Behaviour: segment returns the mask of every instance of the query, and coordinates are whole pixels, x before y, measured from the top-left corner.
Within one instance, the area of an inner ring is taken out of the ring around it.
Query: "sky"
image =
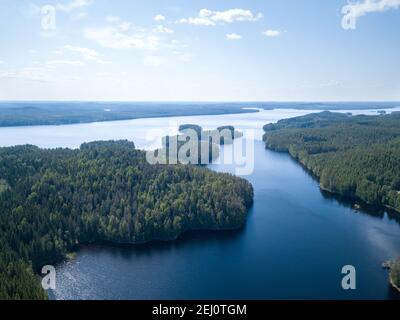
[[[381,101],[400,101],[400,0],[247,0],[55,0],[0,0],[0,100],[68,100],[115,101]]]

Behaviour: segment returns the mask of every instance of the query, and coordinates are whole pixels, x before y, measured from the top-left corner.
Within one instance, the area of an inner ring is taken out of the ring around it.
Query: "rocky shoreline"
[[[389,270],[389,280],[391,285],[399,292],[400,292],[400,258],[393,260],[385,261],[382,265],[383,268]]]

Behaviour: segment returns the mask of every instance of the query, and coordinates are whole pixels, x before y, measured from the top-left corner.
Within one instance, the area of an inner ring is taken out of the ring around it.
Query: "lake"
[[[84,141],[127,138],[134,141],[139,148],[153,148],[154,144],[145,138],[147,130],[163,128],[173,134],[177,124],[196,123],[208,128],[231,124],[242,130],[255,130],[253,174],[244,177],[253,184],[255,193],[254,205],[249,213],[247,223],[241,230],[226,232],[195,232],[184,235],[175,242],[157,242],[143,245],[129,246],[95,245],[81,247],[73,260],[57,265],[57,289],[48,293],[51,299],[392,299],[400,296],[389,286],[387,272],[380,267],[383,261],[400,255],[400,216],[380,209],[368,207],[356,210],[352,201],[331,196],[320,191],[318,184],[303,168],[287,155],[266,150],[261,140],[263,125],[283,118],[310,113],[310,110],[272,110],[249,114],[142,119],[114,122],[59,126],[7,128],[0,128],[0,146],[29,143],[45,147],[77,147]],[[341,270],[344,265],[353,265],[357,272],[357,291],[344,291],[341,286],[342,275]],[[214,164],[209,166],[213,171],[234,172],[234,165]],[[376,114],[372,109],[349,112]]]
[[[151,149],[158,148],[161,144],[161,135],[172,135],[177,134],[179,125],[191,123],[198,124],[204,127],[204,129],[212,129],[225,124],[233,125],[240,130],[255,130],[256,139],[261,139],[263,133],[262,128],[265,124],[277,121],[284,118],[299,116],[320,111],[318,110],[278,109],[273,110],[263,110],[257,113],[253,113],[195,116],[154,118],[90,123],[86,124],[78,124],[54,126],[1,127],[0,128],[0,146],[9,146],[25,144],[29,144],[36,145],[43,148],[55,148],[59,147],[78,148],[82,143],[97,140],[117,140],[124,139],[133,140],[138,148],[147,149]],[[354,114],[377,114],[377,110],[344,110],[341,112],[350,112]],[[386,109],[387,112],[396,111],[400,111],[400,106],[392,109]],[[154,137],[157,137],[156,142]]]

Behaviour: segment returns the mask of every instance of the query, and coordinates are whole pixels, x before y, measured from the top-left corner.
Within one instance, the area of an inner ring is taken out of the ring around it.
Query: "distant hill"
[[[400,106],[400,102],[343,102],[331,103],[309,102],[241,102],[219,103],[171,102],[48,102],[44,101],[42,102],[0,102],[0,127],[12,126],[57,125],[106,121],[125,120],[143,118],[182,116],[211,115],[234,114],[256,112],[260,109],[270,110],[275,109],[331,110],[350,110],[390,108]]]

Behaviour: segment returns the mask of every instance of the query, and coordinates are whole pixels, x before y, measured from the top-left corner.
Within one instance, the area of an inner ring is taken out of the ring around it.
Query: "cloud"
[[[27,81],[40,82],[52,82],[54,79],[48,74],[48,70],[44,68],[32,67],[28,67],[15,71],[4,71],[0,70],[0,78],[6,78],[23,80]]]
[[[88,15],[89,14],[85,11],[81,11],[83,12],[78,12],[78,13],[72,16],[72,20],[76,20],[74,21],[85,19]]]
[[[192,61],[193,57],[193,55],[191,53],[179,51],[174,51],[173,53],[178,60],[184,62],[188,62]]]
[[[123,20],[119,17],[115,16],[107,16],[106,19],[107,22],[113,23],[117,22],[121,22]]]
[[[152,49],[157,49],[160,44],[159,38],[153,35],[149,35],[141,32],[137,33],[125,32],[128,30],[121,30],[120,28],[113,26],[107,26],[103,27],[87,28],[84,32],[85,39],[91,40],[96,42],[100,45],[107,48],[118,49],[129,49],[133,48]]]
[[[2,60],[0,60],[0,64],[4,64],[6,63]]]
[[[263,32],[264,35],[268,37],[277,37],[281,35],[281,32],[277,30],[267,30]]]
[[[214,11],[206,9],[201,9],[197,17],[193,17],[185,18],[178,20],[177,23],[184,23],[188,24],[210,26],[214,26],[218,24],[238,22],[245,21],[257,21],[263,17],[263,13],[254,14],[249,10],[240,9],[236,8],[237,9],[231,9],[224,11]]]
[[[345,29],[356,29],[357,19],[369,13],[378,12],[382,12],[386,11],[390,9],[398,9],[400,6],[400,0],[362,0],[364,1],[354,3],[350,2],[342,8],[342,14],[344,15],[342,21],[342,27]]]
[[[153,32],[164,33],[174,33],[174,30],[168,28],[162,25],[158,25],[157,27],[153,29]]]
[[[232,34],[227,34],[226,37],[228,40],[238,40],[242,39],[242,36],[238,34],[234,33],[230,33]]]
[[[78,66],[83,66],[86,64],[79,60],[52,60],[47,62],[50,65],[61,65]]]
[[[146,58],[145,56],[144,63],[145,65],[153,67],[157,67],[160,66],[166,62],[166,59],[162,57],[158,56],[147,56]]]
[[[170,34],[174,32],[173,30],[160,25],[152,29],[147,29],[137,26],[133,26],[130,22],[126,22],[117,17],[110,16],[105,19],[109,24],[105,26],[97,27],[91,27],[84,30],[84,37],[89,40],[91,40],[104,47],[115,49],[139,49],[156,50],[162,47],[170,47],[171,45],[154,33],[161,33]]]
[[[154,20],[160,22],[160,21],[164,21],[166,20],[165,16],[161,15],[162,14],[157,14],[154,18]]]
[[[100,56],[98,52],[92,49],[81,47],[69,45],[65,45],[64,48],[64,49],[80,54],[83,59],[86,60],[90,61],[94,61],[98,63],[102,64],[106,63],[104,61],[100,59]]]
[[[63,3],[65,4],[60,3],[56,4],[55,7],[58,11],[69,13],[77,9],[81,9],[89,6],[95,1],[93,0],[73,0],[68,3]]]
[[[63,51],[61,50],[54,50],[50,52],[53,54],[58,55],[63,55]]]

